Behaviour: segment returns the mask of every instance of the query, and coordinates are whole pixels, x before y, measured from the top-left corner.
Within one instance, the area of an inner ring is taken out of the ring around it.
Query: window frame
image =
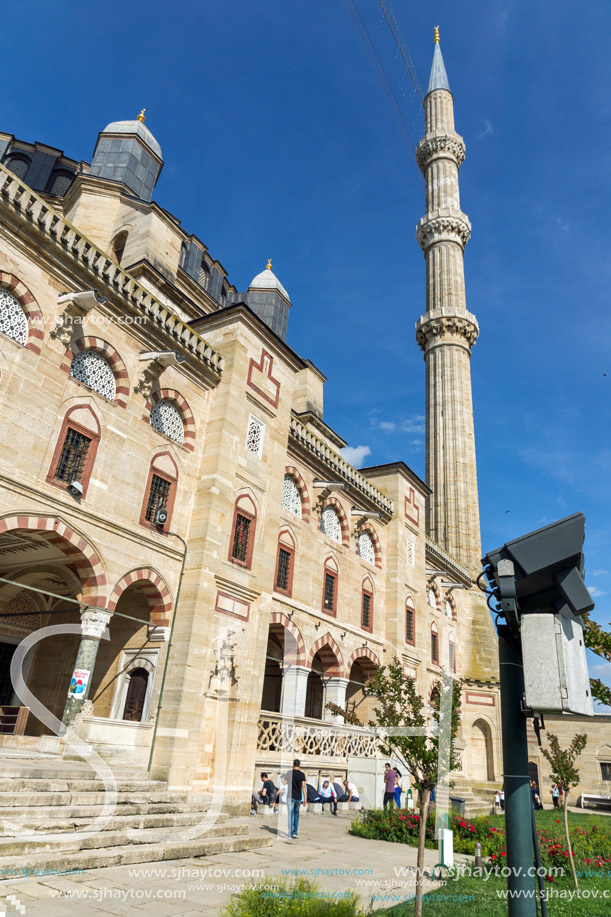
[[[274,577],[274,591],[291,598],[292,593],[294,570],[295,549],[285,541],[279,540],[278,544],[277,555]],[[280,555],[280,551],[285,551],[289,556],[289,562],[287,582],[287,587],[284,589],[278,585],[278,579]]]
[[[321,608],[322,612],[332,617],[337,617],[337,601],[339,578],[338,572],[331,567],[326,563],[323,569],[323,585],[321,603]],[[332,608],[328,609],[325,605],[325,594],[326,590],[327,576],[331,577],[334,583],[333,590],[333,599]]]
[[[408,596],[405,603],[406,616],[405,633],[405,643],[412,646],[416,646],[416,609],[414,599]],[[408,631],[407,627],[408,613],[411,613],[412,617],[412,638],[408,639]]]
[[[430,629],[431,647],[431,663],[436,666],[440,666],[439,643],[439,632],[436,624],[433,622]]]
[[[368,583],[364,583],[362,587],[361,596],[361,629],[369,633],[373,633],[374,600],[373,589]],[[369,625],[365,625],[364,620],[364,606],[366,597],[368,597],[370,601],[369,614]]]
[[[168,455],[168,453],[162,453],[154,457],[150,464],[144,493],[144,497],[141,508],[139,522],[140,524],[161,534],[167,534],[171,524],[177,489],[178,477],[178,470],[173,477],[166,469],[161,469],[155,465],[156,460],[162,456]],[[154,521],[146,520],[146,516],[153,476],[154,475],[170,484],[167,502],[165,509],[168,515],[168,519],[163,528],[158,527]]]
[[[451,673],[456,673],[456,643],[453,635],[451,633],[448,638],[449,660],[449,669]]]
[[[599,761],[601,772],[601,780],[605,782],[611,782],[611,762],[607,761]],[[602,768],[608,768],[608,776],[604,776],[605,772]]]
[[[232,563],[244,569],[251,569],[256,531],[257,516],[253,501],[249,498],[241,497],[235,503],[233,519],[230,534],[228,554],[228,560]],[[243,561],[238,558],[233,556],[233,547],[235,539],[235,534],[238,516],[242,516],[250,522],[248,539],[245,560]],[[245,508],[246,498],[252,504],[253,510]]]
[[[97,418],[89,406],[80,404],[72,407],[64,416],[56,443],[51,462],[46,478],[46,482],[66,492],[70,482],[65,482],[56,478],[56,474],[69,428],[90,439],[90,443],[81,476],[78,480],[83,489],[82,500],[86,497],[90,480],[96,457],[97,451],[101,437],[100,425]],[[72,414],[83,409],[89,410],[95,424],[96,431],[70,419]]]

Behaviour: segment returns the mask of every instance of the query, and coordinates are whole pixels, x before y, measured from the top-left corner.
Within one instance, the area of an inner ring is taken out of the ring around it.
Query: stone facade
[[[426,132],[417,154],[426,179],[427,213],[417,231],[427,261],[427,308],[416,329],[427,367],[427,485],[402,462],[356,470],[340,454],[345,442],[323,420],[323,374],[284,340],[290,299],[269,267],[243,295],[230,284],[225,270],[202,243],[154,201],[138,199],[123,182],[56,154],[71,181],[34,190],[27,183],[28,145],[3,134],[4,163],[0,165],[0,281],[14,318],[0,326],[0,397],[4,419],[0,474],[0,576],[0,644],[6,660],[24,634],[54,624],[77,624],[97,607],[111,612],[107,631],[46,635],[25,660],[28,687],[59,720],[71,724],[107,758],[146,766],[152,749],[152,777],[168,780],[169,788],[206,791],[222,784],[231,798],[247,805],[258,765],[276,773],[297,749],[310,775],[365,773],[372,742],[366,728],[347,728],[325,704],[332,702],[369,721],[372,703],[362,690],[374,666],[398,657],[423,694],[429,695],[443,665],[464,680],[459,779],[501,782],[496,639],[484,598],[473,582],[479,569],[479,525],[469,362],[478,324],[465,305],[462,257],[470,226],[459,206],[457,177],[465,146],[454,130],[451,93],[433,89],[425,100]],[[4,734],[3,742],[33,747],[48,730],[31,711],[22,738]],[[129,138],[131,129],[158,157],[152,135],[121,121],[102,133]],[[19,706],[6,684],[0,703],[8,709]],[[156,523],[159,508],[168,514],[162,525]]]

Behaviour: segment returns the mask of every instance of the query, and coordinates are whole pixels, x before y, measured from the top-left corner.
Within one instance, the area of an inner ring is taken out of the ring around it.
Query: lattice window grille
[[[328,505],[323,511],[321,515],[321,531],[326,535],[338,542],[341,543],[342,539],[342,531],[340,519],[336,510],[332,507]]]
[[[31,163],[27,158],[16,157],[10,159],[6,164],[9,169],[13,172],[18,179],[23,180],[27,173]]]
[[[366,629],[371,627],[371,604],[372,600],[371,595],[367,593],[363,593],[362,606],[362,627]]]
[[[259,420],[252,415],[250,415],[245,445],[248,452],[260,458],[262,454],[265,425]]]
[[[112,368],[106,359],[95,351],[86,350],[77,354],[72,361],[70,375],[74,378],[110,401],[114,401],[116,394],[116,380]]]
[[[453,610],[452,605],[449,599],[445,599],[445,613],[447,618],[451,620],[453,616]]]
[[[34,599],[27,592],[20,592],[9,601],[0,612],[0,622],[4,624],[26,630],[35,630],[39,628],[40,624],[40,616],[38,607]]]
[[[365,532],[361,532],[358,537],[358,553],[361,558],[371,563],[375,563],[375,551],[373,541],[369,533]]]
[[[11,292],[5,289],[0,289],[0,331],[20,344],[25,346],[28,335],[28,324],[26,314],[16,298]]]
[[[66,173],[58,173],[53,176],[49,193],[58,196],[64,196],[74,180],[74,175]]]
[[[163,399],[155,404],[152,409],[150,415],[150,425],[156,430],[166,436],[170,439],[180,444],[184,444],[184,424],[179,410],[173,401],[168,399]]]
[[[297,485],[294,479],[291,475],[287,474],[284,477],[282,496],[282,508],[301,519],[301,496]]]
[[[407,539],[407,565],[413,567],[415,562],[415,545],[413,539]]]
[[[432,609],[437,609],[437,598],[436,593],[433,587],[429,587],[427,597],[428,604]]]

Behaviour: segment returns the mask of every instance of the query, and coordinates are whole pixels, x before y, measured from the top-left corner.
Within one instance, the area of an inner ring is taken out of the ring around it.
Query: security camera
[[[78,480],[74,480],[68,485],[67,490],[73,497],[78,498],[83,497],[83,486]]]
[[[72,304],[78,307],[85,314],[89,312],[99,305],[103,304],[108,300],[95,289],[86,291],[62,293],[58,299],[58,305]]]
[[[168,514],[167,510],[163,509],[159,509],[156,513],[155,518],[155,525],[160,528],[164,527],[168,520]]]
[[[139,357],[140,361],[156,362],[165,368],[172,365],[182,364],[185,360],[185,356],[175,351],[157,352],[159,351],[150,351],[148,352],[141,352]]]

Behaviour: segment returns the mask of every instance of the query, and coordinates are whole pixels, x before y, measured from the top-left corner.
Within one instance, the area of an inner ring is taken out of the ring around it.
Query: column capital
[[[453,158],[459,169],[465,158],[466,148],[463,138],[455,132],[441,131],[434,131],[426,133],[419,143],[416,152],[417,162],[420,170],[424,173],[428,164],[433,158],[448,157]]]
[[[459,344],[470,352],[479,335],[479,327],[475,315],[458,307],[447,306],[439,309],[432,310],[422,315],[416,324],[416,341],[425,353],[433,346],[441,344]]]
[[[105,631],[112,616],[111,613],[98,609],[90,608],[81,612],[81,627],[83,636],[101,639]]]
[[[471,231],[471,225],[467,215],[461,212],[444,208],[428,212],[418,223],[416,234],[418,243],[425,253],[434,244],[445,241],[457,243],[464,249],[470,237]]]

